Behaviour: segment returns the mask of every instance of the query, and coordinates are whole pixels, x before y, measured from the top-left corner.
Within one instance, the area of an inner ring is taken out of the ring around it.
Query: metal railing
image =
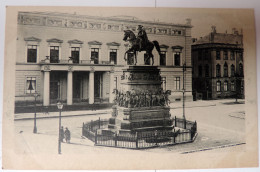
[[[146,131],[131,133],[115,133],[107,129],[109,122],[108,120],[100,120],[92,121],[87,123],[83,123],[82,131],[82,135],[94,142],[95,142],[95,145],[100,146],[118,147],[123,148],[138,149],[155,147],[159,146],[172,145],[183,143],[193,142],[196,136],[197,130],[197,124],[195,120],[195,122],[184,120],[180,118],[175,117],[172,121],[175,127],[182,128],[186,125],[186,129],[173,129],[173,131],[165,130]]]
[[[90,60],[84,60],[74,61],[74,62],[68,59],[67,60],[65,59],[61,59],[59,60],[50,62],[50,60],[41,60],[40,64],[41,63],[45,63],[56,64],[94,64],[109,65],[114,64],[114,62],[106,61],[98,61],[98,63],[94,63],[94,61]]]

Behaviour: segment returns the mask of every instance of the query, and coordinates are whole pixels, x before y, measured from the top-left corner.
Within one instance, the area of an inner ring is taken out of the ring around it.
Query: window
[[[243,54],[244,53],[240,52],[238,54],[239,61],[243,61]]]
[[[206,64],[205,67],[205,77],[209,77],[209,65]]]
[[[150,65],[150,58],[148,58],[148,54],[146,52],[144,55],[144,64],[146,65]]]
[[[114,88],[117,89],[117,77],[114,77]]]
[[[91,60],[94,61],[94,64],[98,64],[99,60],[99,49],[97,48],[91,48]]]
[[[175,66],[180,66],[180,52],[176,52],[174,55],[174,62]]]
[[[218,49],[216,52],[216,60],[220,60],[220,51]]]
[[[36,92],[36,77],[27,77],[26,84],[26,92],[27,94],[31,94]]]
[[[221,67],[218,63],[216,66],[216,77],[220,77],[221,76],[221,72],[220,69]]]
[[[200,49],[198,52],[198,60],[202,60],[202,51]]]
[[[217,83],[217,92],[220,92],[221,90],[221,81],[217,81],[216,85]]]
[[[226,51],[224,51],[224,60],[228,60],[228,52]]]
[[[235,91],[235,82],[233,81],[231,81],[231,87],[230,85],[231,89],[230,87],[231,91]]]
[[[71,47],[71,56],[73,60],[73,63],[79,63],[80,49],[79,47]]]
[[[163,90],[166,90],[166,77],[162,77],[161,80],[162,78],[162,82],[161,86]]]
[[[243,66],[240,62],[239,67],[239,75],[242,76],[243,76]]]
[[[228,77],[228,66],[226,62],[224,65],[224,77]]]
[[[202,74],[202,66],[199,66],[198,71],[199,69],[199,75],[201,78]]]
[[[176,77],[175,80],[175,90],[180,90],[180,77]]]
[[[228,81],[225,81],[224,84],[224,91],[228,91]]]
[[[27,62],[30,63],[36,63],[37,61],[37,45],[28,45],[27,48]]]
[[[160,60],[160,66],[166,66],[166,51],[161,51]]]
[[[231,77],[234,77],[235,75],[235,67],[232,63],[231,68]]]
[[[230,58],[231,60],[235,60],[234,53],[234,51],[231,51],[230,54]]]
[[[204,60],[208,60],[209,59],[208,55],[209,57],[209,51],[207,50],[205,50],[204,56]]]
[[[50,63],[59,63],[59,46],[51,46],[50,49]]]
[[[115,64],[117,64],[117,49],[111,49],[110,52],[110,63]]]

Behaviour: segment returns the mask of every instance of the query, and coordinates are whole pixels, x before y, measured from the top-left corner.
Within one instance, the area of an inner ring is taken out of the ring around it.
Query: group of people
[[[64,142],[64,137],[66,142],[66,143],[70,143],[71,135],[69,130],[66,126],[65,131],[64,130],[63,126],[61,126],[60,131],[60,137],[59,137],[61,142]]]

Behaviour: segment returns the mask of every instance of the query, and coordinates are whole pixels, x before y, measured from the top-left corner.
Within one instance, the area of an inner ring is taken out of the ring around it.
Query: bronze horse
[[[139,46],[138,42],[138,38],[136,38],[135,34],[130,30],[124,30],[124,36],[123,40],[125,41],[129,41],[129,42],[131,45],[130,49],[125,52],[124,57],[125,61],[127,60],[126,58],[126,54],[130,52],[132,52],[134,53],[135,61],[135,66],[137,62],[136,53],[138,51],[140,51],[140,46]],[[148,41],[148,43],[141,50],[142,51],[146,51],[146,54],[149,56],[144,60],[146,61],[151,58],[152,58],[152,66],[154,63],[154,57],[152,53],[152,52],[155,46],[159,54],[159,56],[161,56],[160,47],[158,41]]]

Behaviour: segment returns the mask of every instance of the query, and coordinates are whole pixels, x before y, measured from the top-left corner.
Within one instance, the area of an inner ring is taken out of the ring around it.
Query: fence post
[[[175,129],[174,127],[174,132],[173,139],[173,143],[175,143],[176,142],[175,137],[176,139],[175,134]]]
[[[175,122],[175,127],[177,127],[176,123],[177,125],[176,119],[176,115],[174,120]]]
[[[97,131],[96,129],[95,136],[95,146],[97,143]]]
[[[184,129],[186,129],[186,119],[184,119]]]
[[[117,147],[117,132],[115,135],[115,147]]]
[[[101,124],[100,117],[99,118],[99,130],[101,128]]]
[[[91,131],[93,131],[93,121],[92,119],[90,125]]]
[[[138,132],[136,132],[136,147],[138,150]]]
[[[84,123],[83,121],[82,132],[82,136],[86,136],[84,134]]]

